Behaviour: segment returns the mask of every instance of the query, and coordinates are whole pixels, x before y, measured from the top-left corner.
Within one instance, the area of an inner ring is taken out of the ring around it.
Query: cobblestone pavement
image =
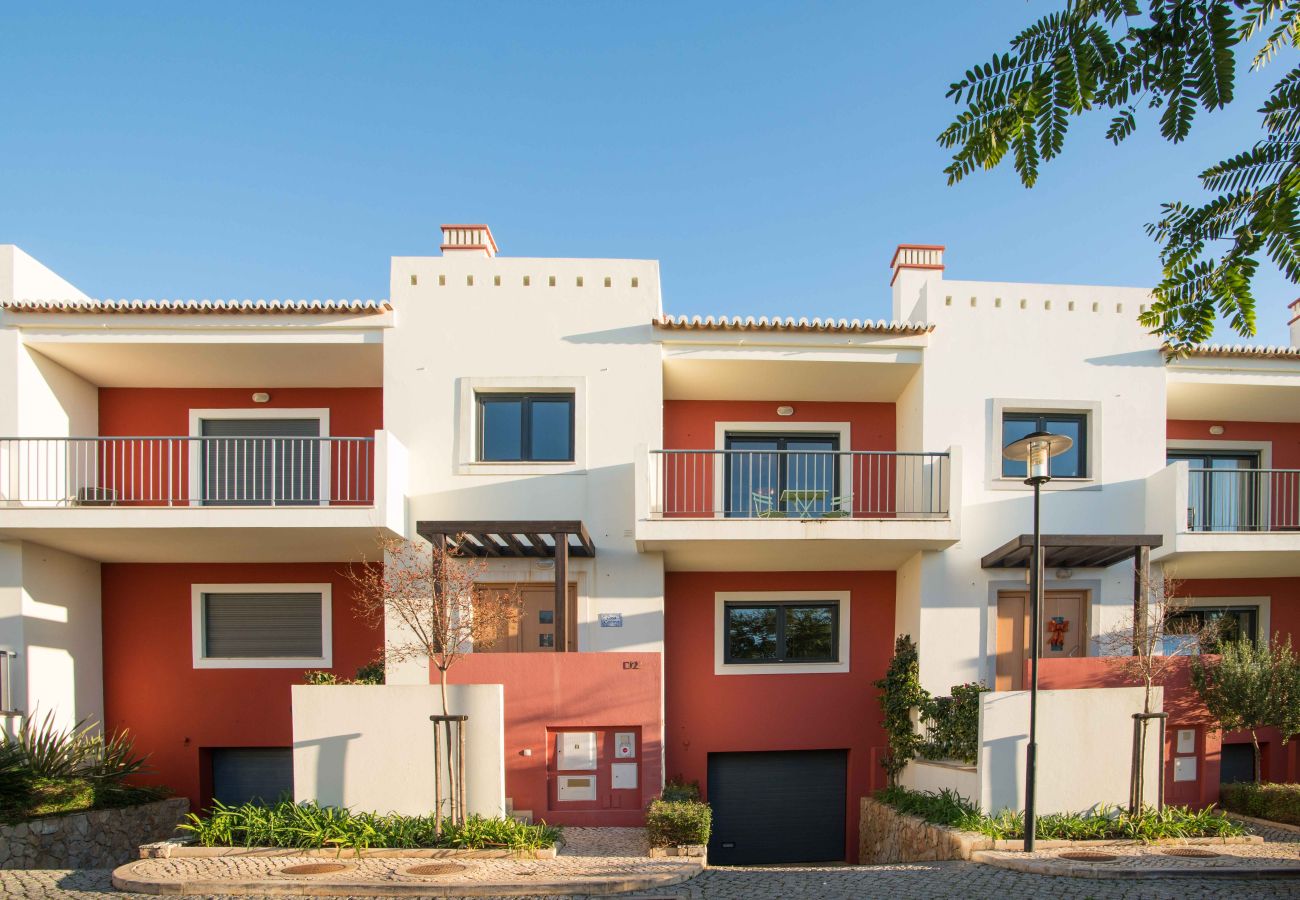
[[[709,870],[685,885],[624,895],[624,900],[636,898],[675,900],[788,900],[805,897],[820,900],[941,900],[948,897],[975,900],[1013,900],[1017,898],[1050,897],[1056,900],[1207,900],[1211,897],[1238,900],[1292,900],[1300,895],[1300,880],[1189,879],[1151,879],[1140,881],[1094,880],[1028,875],[972,863],[948,862],[868,867],[773,867]],[[146,900],[146,895],[117,893],[111,886],[108,870],[52,871],[0,871],[0,897],[28,900]],[[226,900],[216,896],[202,900]]]

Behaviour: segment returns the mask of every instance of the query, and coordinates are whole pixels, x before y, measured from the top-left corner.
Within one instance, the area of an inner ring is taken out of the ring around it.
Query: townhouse
[[[1055,460],[1042,505],[1047,551],[1045,658],[1086,660],[1133,605],[1136,581],[1147,566],[1177,575],[1192,618],[1221,620],[1252,639],[1300,629],[1300,349],[1205,347],[1174,360],[1135,321],[1150,297],[1138,288],[958,281],[946,277],[943,247],[900,245],[879,290],[891,292],[890,320],[691,318],[664,313],[655,261],[502,257],[487,225],[446,225],[439,255],[393,258],[387,301],[109,301],[92,299],[14,247],[0,247],[0,366],[9,383],[0,411],[0,698],[8,723],[50,711],[64,724],[87,718],[132,731],[159,779],[199,805],[293,789],[291,688],[312,668],[348,675],[382,654],[384,633],[356,617],[346,567],[374,563],[381,536],[452,540],[486,561],[492,584],[519,585],[525,603],[518,627],[488,652],[471,653],[451,673],[457,683],[503,685],[502,779],[513,809],[563,824],[635,824],[667,778],[699,782],[715,810],[715,863],[853,858],[859,798],[881,785],[885,742],[875,688],[900,633],[918,641],[922,683],[937,695],[970,680],[1008,691],[1021,688],[1028,635],[1024,570],[1032,495],[1001,446],[1037,428],[1070,434],[1075,448]],[[1171,798],[1200,803],[1243,766],[1241,735],[1214,740],[1201,729],[1195,779],[1171,786]],[[1271,735],[1266,776],[1296,778],[1296,751]],[[428,665],[389,665],[388,684],[429,684]]]

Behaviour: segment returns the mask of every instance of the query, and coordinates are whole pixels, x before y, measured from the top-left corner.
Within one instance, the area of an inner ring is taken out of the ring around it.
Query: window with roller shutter
[[[314,418],[215,418],[201,420],[202,451],[200,461],[203,504],[212,506],[317,505],[321,502],[321,422]]]
[[[324,667],[331,665],[328,622],[329,608],[325,591],[291,589],[241,589],[233,585],[225,591],[219,586],[195,587],[195,665],[201,667]]]

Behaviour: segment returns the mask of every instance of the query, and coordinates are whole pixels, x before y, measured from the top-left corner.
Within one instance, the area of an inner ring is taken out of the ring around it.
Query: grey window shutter
[[[320,425],[319,419],[209,419],[201,422],[203,440],[202,465],[203,502],[208,505],[317,505],[320,500]]]
[[[323,657],[322,610],[322,594],[311,593],[204,593],[203,600],[204,656],[210,658],[249,659],[295,658],[314,659]]]

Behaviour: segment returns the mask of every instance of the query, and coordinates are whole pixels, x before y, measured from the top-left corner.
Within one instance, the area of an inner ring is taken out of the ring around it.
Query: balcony
[[[1300,576],[1300,470],[1252,468],[1193,468],[1186,461],[1171,464],[1147,480],[1147,518],[1149,529],[1164,534],[1165,545],[1152,559],[1166,564],[1177,578]]]
[[[201,437],[187,436],[0,438],[0,536],[30,540],[104,561],[330,561],[373,550],[379,528],[401,529],[401,495],[387,496],[405,483],[390,484],[390,473],[405,471],[404,450],[384,431],[372,437]]]
[[[915,551],[947,547],[957,541],[957,526],[959,454],[955,449],[939,452],[793,450],[654,450],[639,456],[636,539],[641,550],[663,552],[670,570],[817,570],[868,565],[894,569]]]

